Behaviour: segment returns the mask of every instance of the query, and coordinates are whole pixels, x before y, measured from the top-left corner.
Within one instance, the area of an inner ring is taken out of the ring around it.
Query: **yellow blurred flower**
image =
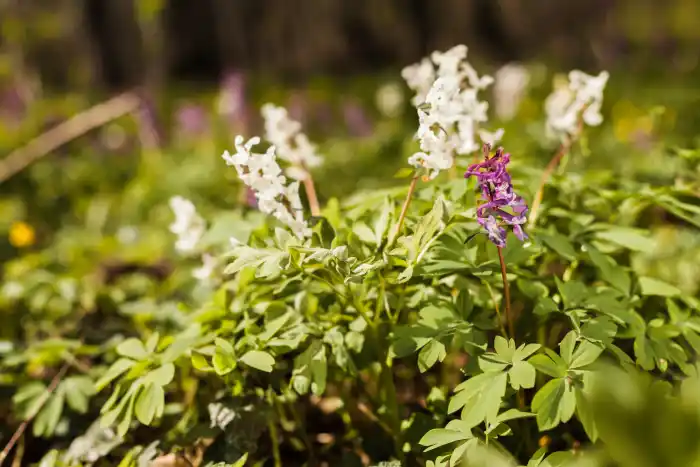
[[[31,225],[21,221],[17,222],[13,222],[10,228],[9,235],[9,240],[12,246],[19,248],[30,246],[35,243],[35,232]]]
[[[551,438],[547,435],[545,435],[540,438],[538,443],[540,448],[543,448],[549,446],[551,442]]]

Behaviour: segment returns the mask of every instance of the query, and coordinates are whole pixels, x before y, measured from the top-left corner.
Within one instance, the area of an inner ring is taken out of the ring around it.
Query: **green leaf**
[[[499,357],[500,357],[507,362],[511,362],[513,356],[515,352],[515,341],[512,339],[507,340],[501,336],[496,336],[494,342],[494,348]]]
[[[418,363],[419,371],[423,373],[432,367],[438,361],[442,362],[447,355],[445,345],[441,342],[439,340],[433,339],[421,349],[418,358]]]
[[[623,268],[617,265],[613,258],[602,253],[590,245],[585,245],[586,250],[591,260],[600,272],[603,279],[617,289],[627,295],[630,291],[631,281],[629,273]]]
[[[590,440],[594,443],[598,438],[598,431],[594,419],[594,415],[585,393],[579,388],[575,388],[576,408],[576,414]]]
[[[681,292],[677,287],[660,280],[648,277],[641,277],[638,279],[642,295],[650,295],[667,297],[678,296]]]
[[[268,353],[263,351],[255,350],[249,351],[240,358],[240,361],[244,363],[249,366],[264,372],[271,372],[275,363],[274,357]]]
[[[577,335],[575,331],[570,331],[559,344],[560,348],[560,353],[562,360],[566,363],[567,367],[570,366],[572,359],[577,339]]]
[[[65,392],[62,390],[57,390],[51,395],[46,403],[34,420],[33,429],[34,435],[38,437],[49,437],[53,435],[60,420],[63,411],[65,398]]]
[[[556,282],[566,308],[570,308],[579,306],[585,303],[586,298],[590,295],[588,289],[585,284],[576,280],[572,280],[564,282],[555,277],[555,282]]]
[[[530,358],[528,361],[537,371],[553,377],[565,377],[568,369],[567,365],[558,355],[554,354],[555,359],[552,356],[543,354],[537,354]]]
[[[549,297],[542,297],[538,299],[533,312],[535,315],[542,316],[558,311],[558,307],[556,303]]]
[[[535,368],[529,363],[525,361],[516,361],[508,372],[510,383],[513,389],[518,390],[521,388],[533,388],[535,384],[536,374]]]
[[[237,363],[232,352],[229,352],[227,348],[218,345],[218,342],[212,360],[212,365],[217,375],[224,375],[229,373],[236,368]],[[229,349],[233,350],[229,343]]]
[[[573,390],[566,382],[565,378],[556,378],[545,384],[535,395],[532,402],[532,408],[537,414],[537,422],[538,426],[541,431],[552,429],[562,422],[566,422],[572,417],[575,407],[576,400]]]
[[[598,232],[596,235],[597,238],[608,241],[621,247],[636,251],[645,252],[653,251],[655,247],[655,243],[653,239],[649,238],[647,232],[642,230],[622,227],[615,227],[607,230]]]
[[[143,389],[137,394],[135,405],[135,413],[138,420],[145,425],[150,425],[152,421],[163,414],[165,393],[161,385],[150,383],[144,385]]]
[[[117,346],[116,350],[119,355],[125,357],[130,358],[134,360],[143,360],[149,357],[149,353],[141,341],[135,338],[129,338],[124,341]]]
[[[496,421],[501,402],[506,390],[507,378],[506,373],[496,372],[486,372],[472,377],[455,388],[456,393],[451,399],[448,406],[448,413],[452,413],[462,408],[462,418],[468,426],[473,427],[484,421]]]
[[[167,385],[172,381],[174,377],[175,367],[173,363],[166,363],[158,368],[147,373],[143,380],[144,384],[148,384],[151,383],[162,387]]]
[[[541,232],[536,235],[537,237],[542,239],[547,246],[556,252],[556,253],[565,258],[572,261],[577,258],[577,254],[572,244],[568,238],[558,233],[551,233],[551,234]]]
[[[95,387],[97,391],[101,391],[105,387],[112,381],[133,367],[137,363],[133,360],[122,358],[112,364],[105,374],[96,382]]]
[[[62,384],[64,390],[66,395],[66,400],[70,408],[79,413],[86,413],[88,409],[89,399],[95,392],[94,386],[91,379],[86,376],[74,376],[66,379]]]
[[[460,431],[451,430],[442,428],[433,429],[428,432],[420,439],[419,444],[428,447],[425,451],[430,451],[457,441],[463,441],[472,437],[471,435]]]
[[[604,349],[602,345],[595,344],[589,341],[584,341],[579,344],[574,352],[571,360],[569,366],[570,369],[579,369],[591,364],[600,356]]]

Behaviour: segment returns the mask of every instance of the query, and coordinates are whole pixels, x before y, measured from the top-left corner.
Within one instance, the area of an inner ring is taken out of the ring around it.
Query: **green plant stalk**
[[[281,458],[279,447],[279,433],[277,427],[275,423],[274,418],[271,417],[268,423],[268,427],[270,439],[271,443],[274,462],[274,467],[282,467],[282,463]],[[271,389],[268,389],[267,395],[268,397],[268,402],[272,405],[273,411],[275,407],[275,397]]]
[[[412,179],[408,190],[407,195],[404,201],[397,224],[394,239],[398,238],[403,226],[404,221],[409,207],[418,182],[419,176],[415,175]]]
[[[505,263],[501,247],[498,247],[498,254],[500,263],[502,279],[504,288],[505,310],[505,314],[508,326],[509,334],[511,339],[515,339],[514,323],[512,318],[511,311],[511,305],[509,284],[507,278],[506,264]]]
[[[375,344],[379,350],[379,361],[383,363],[379,374],[380,388],[380,398],[385,404],[387,411],[387,417],[395,435],[394,439],[396,452],[401,461],[403,458],[402,443],[400,434],[401,422],[398,411],[398,403],[396,397],[396,388],[393,380],[392,359],[383,343],[379,333],[378,323],[371,319],[369,311],[363,305],[357,294],[351,294],[356,308],[366,321]]]

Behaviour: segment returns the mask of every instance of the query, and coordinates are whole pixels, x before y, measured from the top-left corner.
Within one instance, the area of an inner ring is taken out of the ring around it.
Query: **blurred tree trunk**
[[[96,0],[84,0],[88,19],[89,31],[99,55],[99,64],[104,83],[107,87],[125,88],[135,86],[142,81],[144,74],[144,59],[141,46],[141,37],[135,13],[133,2],[129,0],[112,1]]]

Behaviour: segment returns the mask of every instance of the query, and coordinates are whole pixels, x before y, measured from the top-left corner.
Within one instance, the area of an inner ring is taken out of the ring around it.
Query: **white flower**
[[[307,169],[319,166],[323,160],[316,152],[316,148],[301,131],[301,124],[291,119],[286,109],[269,103],[262,106],[261,110],[265,123],[265,137],[276,149],[276,154],[282,159],[292,164],[291,168],[287,171],[287,175],[298,180],[303,180],[308,176]]]
[[[546,130],[549,137],[564,138],[574,135],[578,132],[579,118],[586,124],[590,126],[596,126],[602,124],[603,118],[600,113],[603,97],[603,92],[609,77],[609,72],[603,71],[597,76],[591,76],[577,70],[569,72],[569,83],[556,86],[554,92],[545,100],[545,109],[547,116]]]
[[[388,83],[379,88],[375,96],[376,105],[380,112],[386,117],[393,118],[400,115],[404,102],[404,96],[401,87],[396,83]]]
[[[415,107],[425,102],[425,98],[436,78],[436,75],[433,64],[429,58],[425,58],[420,62],[406,67],[402,70],[401,74],[410,89],[416,93],[411,102]]]
[[[205,231],[205,222],[197,213],[194,205],[191,201],[179,196],[171,197],[169,204],[175,216],[175,220],[169,227],[171,232],[177,235],[177,239],[175,243],[175,247],[179,252],[184,253],[193,251]]]
[[[515,115],[520,104],[525,95],[530,79],[530,75],[527,69],[522,65],[513,63],[504,65],[496,72],[494,88],[495,112],[498,117],[505,120],[512,119]]]
[[[467,46],[459,45],[445,52],[433,52],[431,56],[434,67],[428,58],[417,64],[405,68],[402,73],[410,88],[417,93],[412,101],[418,109],[419,127],[416,137],[420,140],[421,151],[414,154],[409,158],[409,164],[418,168],[430,169],[429,177],[433,178],[442,170],[448,169],[453,166],[455,154],[465,155],[477,151],[480,147],[476,140],[479,129],[487,120],[488,103],[479,100],[478,93],[493,82],[493,78],[487,75],[480,77],[471,65],[466,61]]]
[[[202,265],[198,268],[193,270],[192,275],[195,278],[201,281],[204,281],[210,278],[217,264],[217,259],[213,256],[206,253],[202,255]]]
[[[287,180],[276,160],[276,146],[271,146],[264,154],[252,153],[253,146],[259,143],[260,138],[256,137],[252,138],[244,145],[242,136],[237,136],[234,143],[237,151],[233,156],[226,151],[222,156],[226,163],[235,167],[242,181],[248,186],[252,188],[258,201],[258,207],[262,212],[271,215],[290,228],[298,237],[303,238],[311,235],[311,230],[304,219],[303,208],[299,194],[299,181],[287,184]]]
[[[485,130],[479,130],[479,137],[483,143],[487,143],[493,147],[502,139],[504,132],[502,128],[492,132]]]

